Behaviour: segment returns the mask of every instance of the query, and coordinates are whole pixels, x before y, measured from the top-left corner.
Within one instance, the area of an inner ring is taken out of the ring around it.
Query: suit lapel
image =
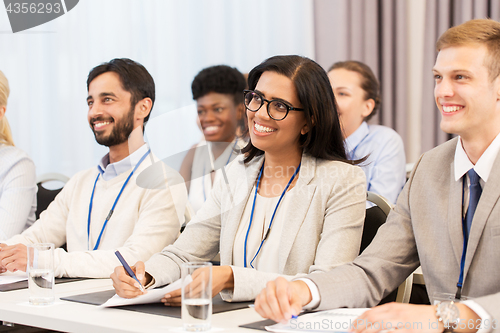
[[[453,249],[457,262],[460,264],[463,247],[462,217],[462,204],[463,180],[455,181],[454,160],[450,165],[449,179],[450,183],[450,187],[448,207],[448,226]]]
[[[285,224],[282,233],[278,257],[279,259],[279,272],[283,273],[286,262],[299,230],[305,218],[307,213],[317,185],[311,185],[309,184],[315,175],[316,167],[316,159],[303,154],[301,168],[299,172],[299,176],[295,188],[291,193],[290,201],[288,205],[289,210],[285,212],[286,216]]]
[[[474,215],[471,227],[468,243],[465,266],[465,274],[464,279],[465,281],[466,274],[469,268],[480,239],[485,227],[487,220],[500,196],[500,169],[494,167],[499,165],[500,161],[500,154],[498,154],[496,158],[487,181],[483,190]]]
[[[225,230],[220,249],[221,254],[221,258],[228,258],[227,263],[224,259],[223,265],[232,265],[233,248],[236,235],[242,216],[252,189],[254,185],[263,162],[264,161],[263,156],[253,158],[255,159],[247,165],[242,164],[241,162],[239,171],[234,173],[236,175],[241,175],[241,177],[234,177],[233,184],[229,183],[228,193],[231,193],[233,202],[227,206],[232,207],[227,214],[227,218],[224,218],[225,222]],[[231,196],[227,195],[227,200],[231,201]]]

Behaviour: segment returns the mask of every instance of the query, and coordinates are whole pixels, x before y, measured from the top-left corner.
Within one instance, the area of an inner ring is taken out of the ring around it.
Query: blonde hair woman
[[[36,184],[35,167],[32,161],[26,153],[14,146],[10,127],[5,116],[8,96],[10,92],[8,81],[4,74],[0,70],[0,241],[22,232],[26,226],[31,224],[35,221],[36,199]]]

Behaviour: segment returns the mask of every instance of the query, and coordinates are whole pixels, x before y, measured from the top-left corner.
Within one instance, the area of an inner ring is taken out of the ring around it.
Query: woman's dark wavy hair
[[[293,55],[277,56],[269,58],[250,71],[248,78],[249,89],[254,90],[262,74],[268,70],[285,76],[292,80],[296,89],[298,97],[303,109],[309,130],[305,135],[301,135],[299,141],[303,151],[311,156],[327,160],[336,160],[350,163],[354,163],[347,159],[341,127],[338,116],[337,106],[331,85],[326,72],[321,66],[312,60],[305,57]],[[265,152],[253,146],[251,139],[242,151],[245,155],[244,163],[248,163],[255,157],[263,154]]]

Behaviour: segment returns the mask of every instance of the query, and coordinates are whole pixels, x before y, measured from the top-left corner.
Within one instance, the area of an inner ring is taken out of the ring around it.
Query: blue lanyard
[[[116,205],[124,189],[128,183],[131,177],[136,170],[143,161],[149,154],[151,150],[148,150],[141,158],[127,178],[115,200],[113,205],[106,218],[98,238],[93,250],[97,250],[99,246],[102,236],[107,224],[111,217],[114,211]],[[88,233],[88,245],[90,242],[90,235],[91,213],[93,204],[93,200],[96,184],[99,178],[100,174],[98,172],[93,188],[89,206],[87,235]]]
[[[262,240],[256,254],[251,261],[250,264],[251,267],[254,268],[252,264],[255,259],[259,253],[261,249],[263,244],[267,238],[270,232],[273,221],[277,210],[284,195],[295,177],[299,171],[301,166],[300,162],[299,165],[290,179],[288,183],[283,191],[275,208],[268,228],[263,239]],[[247,267],[247,244],[249,232],[252,224],[255,206],[256,199],[261,177],[263,172],[264,167],[264,163],[263,163],[258,176],[254,197],[252,207],[249,225],[245,238],[244,251],[244,267]]]
[[[460,269],[460,273],[459,278],[457,284],[457,291],[455,297],[458,300],[462,299],[461,298],[462,290],[464,274],[464,270],[465,264],[466,254],[468,243],[468,235],[466,221],[466,215],[462,214],[462,222],[463,240],[464,238],[463,246],[463,250],[461,258]],[[464,200],[466,181],[466,177],[464,177],[463,182],[462,206],[463,208],[464,206]],[[469,194],[470,196],[470,192],[469,190]]]
[[[202,179],[202,188],[203,192],[204,202],[206,201],[206,196],[204,179],[205,175],[205,165],[203,166]],[[234,149],[237,143],[237,140],[235,140],[235,142],[233,146],[230,154],[225,164],[226,167],[230,161],[231,158],[233,154]],[[207,146],[209,150],[211,148]]]

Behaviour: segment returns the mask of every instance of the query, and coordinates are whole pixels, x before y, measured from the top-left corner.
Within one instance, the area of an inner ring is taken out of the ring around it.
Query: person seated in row
[[[8,81],[5,75],[0,70],[0,178],[0,241],[8,238],[20,233],[35,221],[36,201],[36,195],[37,189],[36,182],[35,167],[33,162],[27,154],[20,149],[14,146],[10,127],[5,115],[6,111],[7,103],[10,91]]]
[[[334,96],[326,73],[315,61],[299,56],[276,56],[266,60],[249,73],[249,90],[245,91],[244,102],[246,107],[250,140],[242,152],[226,169],[227,181],[222,177],[217,178],[210,196],[176,242],[144,263],[136,263],[134,269],[142,284],[150,288],[170,283],[180,278],[180,266],[183,262],[208,261],[220,251],[221,266],[213,267],[212,296],[222,291],[222,297],[227,301],[244,301],[254,299],[267,282],[279,276],[289,279],[314,272],[326,272],[339,265],[352,261],[359,252],[365,212],[366,186],[364,173],[346,157]],[[111,276],[117,294],[123,297],[132,298],[142,294],[137,284],[120,265]],[[181,305],[180,289],[167,295],[163,301],[170,305]],[[194,272],[195,284],[199,275]]]
[[[287,320],[304,306],[320,310],[344,307],[361,307],[374,306],[386,295],[400,284],[421,264],[430,302],[441,301],[438,305],[386,304],[373,308],[354,321],[354,332],[375,332],[409,324],[418,332],[443,332],[448,323],[447,332],[498,332],[500,328],[500,284],[497,279],[500,274],[500,249],[498,245],[500,232],[500,74],[500,23],[489,19],[477,19],[449,29],[437,40],[438,55],[433,70],[435,81],[435,100],[441,115],[440,129],[459,136],[421,155],[394,209],[367,249],[352,263],[338,267],[327,273],[312,274],[302,281],[289,282],[281,278],[269,283],[256,300],[256,310],[265,317],[278,321]]]
[[[246,87],[246,81],[242,74],[235,68],[223,65],[204,68],[197,74],[192,83],[192,98],[196,100],[199,124],[205,138],[189,150],[181,166],[180,171],[186,182],[189,194],[189,201],[194,212],[198,211],[210,194],[215,177],[220,174],[217,170],[228,165],[237,155],[246,142],[236,136],[238,126],[241,126],[244,116],[243,91]]]
[[[178,236],[187,199],[186,189],[179,174],[165,166],[151,153],[143,139],[144,124],[148,120],[155,98],[154,80],[143,66],[129,59],[114,59],[91,69],[87,82],[88,122],[97,142],[109,148],[109,153],[104,156],[98,166],[78,173],[72,177],[36,222],[21,234],[13,237],[0,246],[0,268],[11,271],[26,270],[26,245],[32,243],[54,243],[57,248],[66,243],[67,251],[61,248],[54,250],[55,277],[88,277],[99,278],[108,277],[119,262],[114,253],[118,249],[128,261],[146,260],[167,245],[172,243]],[[178,183],[170,188],[167,182]]]
[[[360,165],[365,173],[367,181],[367,190],[381,195],[394,204],[406,181],[405,155],[403,142],[399,134],[389,127],[377,125],[370,125],[366,122],[379,110],[381,100],[380,95],[379,83],[372,71],[366,64],[356,61],[345,61],[333,64],[328,73],[339,109],[339,115],[344,133],[348,158],[352,160],[356,160],[367,156],[366,160]]]

